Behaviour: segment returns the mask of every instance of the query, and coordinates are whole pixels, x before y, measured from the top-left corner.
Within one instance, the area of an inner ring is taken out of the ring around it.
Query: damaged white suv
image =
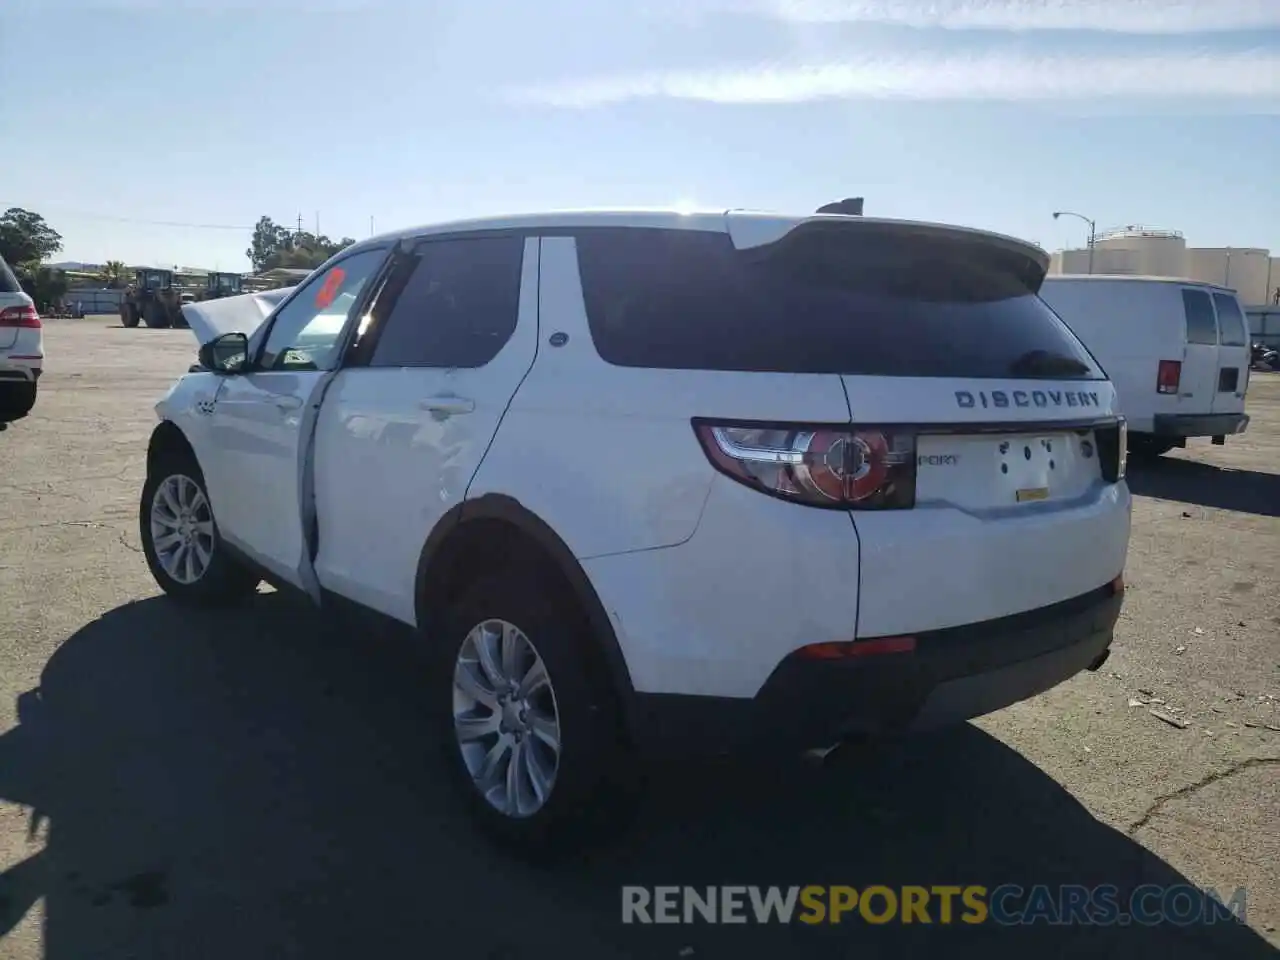
[[[1086,349],[1036,295],[1048,262],[1042,249],[988,232],[854,216],[601,212],[515,217],[426,227],[368,240],[343,251],[293,290],[184,306],[202,361],[159,402],[140,514],[145,555],[158,584],[177,600],[221,604],[248,595],[262,579],[306,593],[317,605],[343,599],[415,627],[438,667],[423,679],[454,769],[481,822],[503,837],[536,847],[566,840],[618,759],[633,750],[797,749],[831,745],[843,738],[959,722],[1036,694],[1106,659],[1121,601],[1130,522],[1123,426],[1111,384]]]

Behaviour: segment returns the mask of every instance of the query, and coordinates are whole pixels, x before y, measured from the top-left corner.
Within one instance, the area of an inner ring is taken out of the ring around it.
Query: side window
[[[1213,299],[1216,306],[1218,319],[1221,330],[1221,345],[1243,346],[1248,344],[1248,336],[1245,319],[1241,311],[1236,298],[1227,294],[1215,293]]]
[[[1206,344],[1213,345],[1217,343],[1217,330],[1213,306],[1210,296],[1205,290],[1183,288],[1182,292],[1186,321],[1187,341],[1192,344]]]
[[[369,366],[425,366],[447,368],[474,368],[484,366],[497,355],[516,329],[523,259],[524,239],[518,235],[426,241],[415,249],[409,271],[378,335]]]
[[[257,366],[265,370],[329,370],[336,364],[341,343],[341,335],[350,311],[365,285],[375,274],[388,253],[380,249],[360,253],[342,260],[311,280],[276,314]]]

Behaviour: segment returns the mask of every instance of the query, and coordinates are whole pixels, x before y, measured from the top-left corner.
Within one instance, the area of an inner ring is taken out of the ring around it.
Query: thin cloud
[[[1014,31],[1053,30],[1089,30],[1124,33],[1173,34],[1202,33],[1280,28],[1280,2],[1276,0],[745,0],[742,9],[797,23],[863,23],[960,30],[984,29]]]
[[[644,73],[535,85],[508,91],[510,99],[564,108],[589,108],[642,99],[671,99],[725,104],[785,104],[824,100],[900,99],[946,101],[1083,101],[1103,99],[1146,99],[1163,102],[1218,100],[1254,100],[1267,112],[1276,112],[1280,99],[1280,53],[1256,52],[1235,54],[1120,57],[1038,57],[1001,54],[848,58],[827,65],[762,65],[753,67]]]

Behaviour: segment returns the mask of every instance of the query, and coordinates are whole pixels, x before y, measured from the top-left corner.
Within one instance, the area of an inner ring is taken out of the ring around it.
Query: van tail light
[[[41,328],[41,322],[35,309],[31,306],[24,305],[5,308],[0,311],[0,327],[11,328]]]
[[[811,506],[859,510],[910,509],[915,502],[915,434],[900,429],[856,428],[845,429],[810,425],[747,425],[694,420],[694,430],[708,458],[719,471],[749,487],[778,498]]]
[[[1095,430],[1095,439],[1098,449],[1100,466],[1103,479],[1113,484],[1125,478],[1127,467],[1127,421],[1121,416],[1114,424],[1100,427]]]
[[[1157,393],[1162,394],[1177,394],[1180,386],[1181,362],[1172,360],[1161,360],[1158,367],[1157,384]]]

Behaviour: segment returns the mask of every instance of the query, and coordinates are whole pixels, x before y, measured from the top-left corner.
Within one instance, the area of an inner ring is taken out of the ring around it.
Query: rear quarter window
[[[979,244],[918,236],[878,235],[873,229],[825,228],[810,232],[803,228],[772,247],[738,251],[727,234],[704,231],[612,228],[578,232],[576,242],[585,303],[592,338],[601,357],[611,364],[634,367],[917,377],[1070,379],[1100,379],[1104,376],[1086,348],[1031,288],[1025,264]]]
[[[1203,345],[1216,345],[1218,341],[1217,327],[1212,300],[1208,292],[1200,289],[1189,289],[1183,288],[1182,293],[1186,324],[1187,343]]]

